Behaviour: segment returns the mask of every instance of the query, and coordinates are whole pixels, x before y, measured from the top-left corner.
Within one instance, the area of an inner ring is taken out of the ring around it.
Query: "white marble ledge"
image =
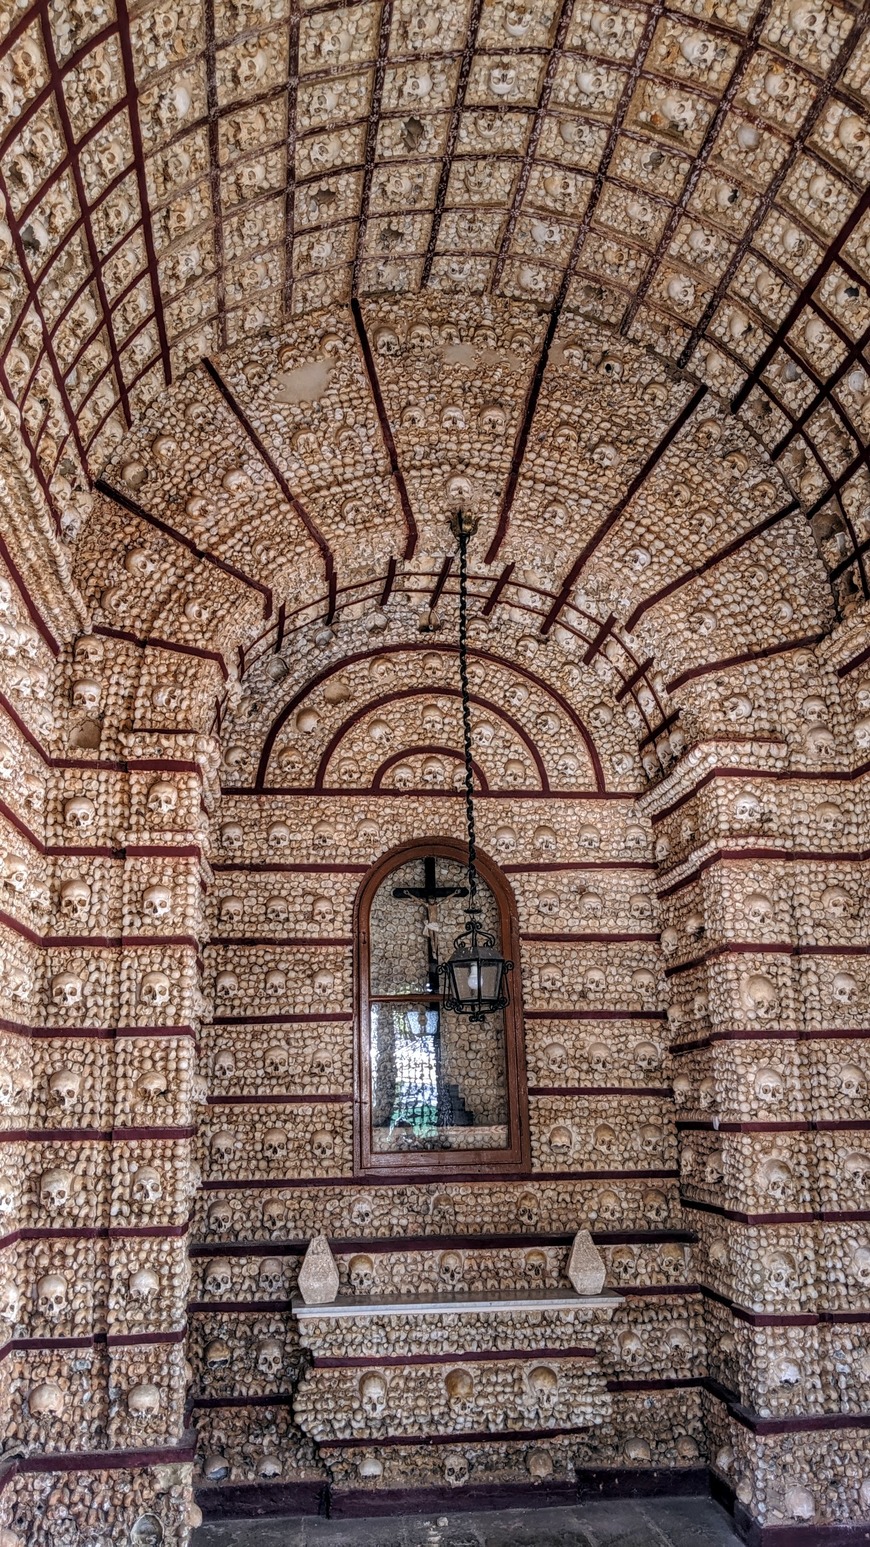
[[[306,1304],[299,1295],[292,1296],[293,1315],[300,1321],[315,1319],[368,1319],[384,1315],[419,1317],[449,1313],[495,1315],[518,1312],[585,1311],[592,1317],[604,1316],[609,1317],[622,1302],[623,1296],[612,1291],[586,1296],[553,1290],[527,1294],[517,1293],[481,1298],[471,1294],[436,1295],[427,1299],[390,1296],[365,1300],[357,1297],[339,1297],[334,1302],[323,1304]]]

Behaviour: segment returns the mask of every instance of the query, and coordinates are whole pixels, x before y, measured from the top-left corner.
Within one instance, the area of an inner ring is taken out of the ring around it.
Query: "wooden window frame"
[[[354,1092],[354,1174],[359,1177],[404,1180],[498,1178],[526,1178],[530,1172],[530,1149],[527,1080],[522,1009],[519,934],[515,900],[507,880],[487,856],[477,853],[477,868],[497,901],[502,953],[515,964],[509,978],[510,1002],[504,1011],[505,1069],[508,1130],[508,1145],[505,1149],[375,1152],[372,1142],[371,1113],[370,920],[371,904],[382,882],[402,864],[431,855],[467,864],[467,846],[458,840],[435,838],[400,845],[386,853],[362,880],[354,904],[354,1013],[355,1029]]]

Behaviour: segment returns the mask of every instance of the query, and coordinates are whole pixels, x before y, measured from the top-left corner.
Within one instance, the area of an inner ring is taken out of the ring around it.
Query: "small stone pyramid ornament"
[[[581,1295],[599,1295],[603,1289],[606,1273],[605,1263],[596,1247],[588,1230],[580,1230],[576,1235],[572,1244],[567,1266],[567,1275],[575,1291]]]
[[[298,1278],[298,1289],[306,1305],[333,1303],[337,1297],[339,1286],[339,1273],[328,1239],[322,1234],[311,1239]]]

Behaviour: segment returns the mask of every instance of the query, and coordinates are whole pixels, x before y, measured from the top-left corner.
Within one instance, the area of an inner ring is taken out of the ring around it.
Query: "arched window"
[[[414,843],[386,855],[363,882],[356,905],[357,1028],[355,1162],[358,1175],[465,1175],[523,1173],[529,1169],[527,1102],[520,999],[519,947],[512,893],[496,868],[479,858],[479,896],[484,926],[494,934],[502,953],[516,963],[510,977],[511,1002],[507,1009],[478,1023],[443,1009],[439,963],[452,953],[455,937],[464,930],[467,895],[466,849],[461,843],[446,840]]]

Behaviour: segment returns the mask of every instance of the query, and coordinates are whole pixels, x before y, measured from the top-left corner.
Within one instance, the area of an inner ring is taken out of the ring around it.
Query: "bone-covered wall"
[[[868,10],[851,0],[456,2],[435,14],[409,0],[316,4],[37,3],[7,6],[0,41],[0,847],[3,1395],[8,1438],[0,1471],[1,1547],[184,1547],[202,1508],[384,1506],[408,1494],[472,1503],[485,1485],[566,1497],[579,1486],[713,1483],[745,1534],[811,1541],[870,1520],[866,1330],[870,1315],[865,791],[870,734],[868,430]],[[470,555],[470,673],[480,844],[515,898],[530,1166],[507,1179],[368,1181],[354,1175],[353,901],[371,866],[402,842],[461,837],[456,553],[447,518],[460,505],[478,521]],[[307,1241],[328,1235],[353,1315],[294,1314],[290,1302]],[[569,1242],[588,1226],[607,1264],[606,1297],[591,1311],[534,1297],[566,1291]],[[514,1290],[525,1309],[418,1313],[433,1294]],[[381,1294],[412,1302],[387,1315]]]

